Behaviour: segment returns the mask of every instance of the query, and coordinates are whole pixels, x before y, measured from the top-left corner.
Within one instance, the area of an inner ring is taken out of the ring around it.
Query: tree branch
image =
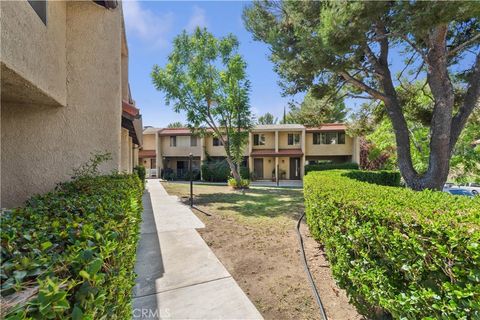
[[[453,117],[451,125],[450,147],[450,151],[453,151],[455,145],[458,139],[460,134],[464,127],[469,117],[473,111],[475,107],[480,107],[480,53],[477,55],[475,64],[473,68],[473,71],[469,80],[469,86],[466,93],[463,104],[460,108],[455,116]]]
[[[383,101],[388,98],[382,93],[367,85],[363,82],[355,78],[345,71],[342,71],[338,73],[348,82],[358,88],[363,90],[369,94],[373,97]]]
[[[480,33],[478,33],[470,39],[466,41],[454,48],[448,51],[447,56],[450,56],[461,50],[470,44],[474,42],[478,39],[480,39]]]

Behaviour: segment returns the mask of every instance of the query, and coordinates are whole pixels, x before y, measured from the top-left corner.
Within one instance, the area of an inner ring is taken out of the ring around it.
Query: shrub
[[[231,171],[229,166],[226,160],[211,160],[209,161],[204,161],[201,166],[202,175],[203,181],[214,182],[226,182],[231,176]],[[243,179],[249,179],[250,176],[247,167],[240,167],[240,174]]]
[[[313,164],[305,165],[305,174],[314,171],[334,170],[338,169],[353,170],[359,169],[358,164],[354,163],[346,162],[348,163],[325,163]]]
[[[343,174],[350,178],[361,181],[379,185],[388,186],[400,186],[400,182],[401,176],[398,171],[369,171],[352,170]]]
[[[480,198],[474,199],[453,196],[442,192],[427,191],[417,192],[404,188],[379,186],[350,179],[341,171],[312,172],[304,178],[304,188],[307,222],[314,237],[323,243],[335,277],[341,287],[346,289],[348,294],[361,312],[369,316],[374,316],[376,310],[382,310],[395,318],[410,319],[472,319],[480,317]]]
[[[234,189],[248,189],[250,184],[250,181],[247,179],[241,179],[240,183],[237,183],[237,180],[233,178],[229,178],[228,181],[228,185]]]
[[[145,184],[146,174],[146,170],[144,166],[142,165],[138,165],[134,167],[134,173],[136,173],[143,185]]]
[[[134,283],[135,275],[133,271],[142,210],[141,199],[143,187],[137,175],[125,175],[116,174],[107,176],[82,177],[70,182],[58,185],[55,191],[29,199],[24,207],[2,213],[1,252],[2,297],[24,297],[23,301],[6,310],[4,304],[3,311],[7,319],[45,318],[66,319],[96,319],[131,318],[131,294]],[[32,299],[28,298],[32,294]]]

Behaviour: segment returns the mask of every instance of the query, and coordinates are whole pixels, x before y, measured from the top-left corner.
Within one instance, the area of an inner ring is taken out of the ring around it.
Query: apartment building
[[[249,133],[249,142],[244,152],[245,164],[256,180],[303,180],[305,164],[323,160],[335,162],[359,162],[360,149],[357,137],[347,136],[345,124],[325,124],[320,127],[309,128],[296,124],[283,124],[279,125],[257,125]],[[214,137],[210,130],[202,137],[194,135],[186,128],[155,128],[149,127],[144,130],[144,144],[139,153],[140,161],[149,171],[153,175],[159,175],[167,169],[177,173],[181,173],[188,169],[189,154],[193,155],[193,167],[198,168],[207,157],[220,159],[225,157],[225,152],[220,140]]]
[[[138,149],[142,144],[142,130],[141,115],[131,96],[128,84],[128,52],[121,3],[116,1],[0,1],[1,50],[1,155],[0,182],[1,190],[0,207],[10,207],[20,205],[33,194],[43,193],[52,189],[56,183],[70,179],[73,169],[88,161],[92,153],[109,152],[114,160],[102,165],[101,170],[106,173],[115,170],[130,172],[138,160]]]

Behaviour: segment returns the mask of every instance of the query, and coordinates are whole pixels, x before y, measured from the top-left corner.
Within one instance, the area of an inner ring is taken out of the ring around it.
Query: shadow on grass
[[[268,217],[272,218],[280,216],[284,216],[297,219],[300,216],[303,209],[303,197],[302,190],[282,189],[249,189],[244,192],[214,193],[202,193],[195,195],[195,204],[206,208],[213,206],[220,210],[227,210],[234,211],[242,215],[252,217]]]

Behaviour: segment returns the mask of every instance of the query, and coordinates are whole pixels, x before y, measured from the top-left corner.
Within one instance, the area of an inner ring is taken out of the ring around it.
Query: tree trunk
[[[237,168],[235,165],[235,164],[229,155],[228,154],[226,159],[232,173],[233,178],[236,180],[238,185],[240,185],[241,181],[241,177]]]

